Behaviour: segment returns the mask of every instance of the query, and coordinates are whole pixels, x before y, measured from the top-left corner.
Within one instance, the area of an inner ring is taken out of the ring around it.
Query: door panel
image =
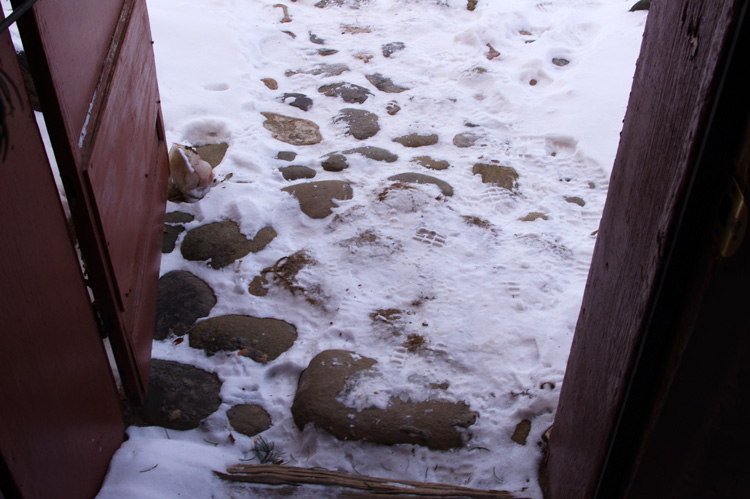
[[[160,144],[155,140],[158,111],[158,94],[155,71],[150,51],[140,50],[144,39],[150,40],[144,4],[138,3],[122,47],[106,106],[102,111],[104,116],[95,137],[90,158],[84,170],[97,210],[116,277],[119,300],[124,311],[131,305],[138,281],[139,273],[138,265],[146,238],[143,221],[151,207],[151,187],[154,182],[154,164],[148,158],[155,158]]]
[[[37,16],[40,30],[50,42],[45,47],[53,78],[59,84],[55,86],[65,119],[68,136],[73,144],[77,144],[86,119],[88,110],[97,86],[102,64],[107,53],[123,4],[123,0],[66,0],[38,2],[33,9],[44,14]],[[13,0],[14,7],[22,1]]]
[[[11,79],[10,103],[5,102],[5,126],[9,147],[5,159],[0,152],[0,299],[0,468],[0,494],[9,498],[19,494],[26,498],[73,497],[91,497],[97,492],[111,456],[121,443],[124,427],[121,419],[118,395],[83,280],[80,265],[67,230],[67,224],[33,113],[27,97],[9,33],[0,33],[0,67]]]
[[[168,172],[167,153],[164,142],[151,38],[145,0],[97,1],[73,0],[69,2],[39,2],[18,24],[34,76],[71,210],[96,307],[104,330],[111,338],[113,350],[126,392],[136,403],[143,398],[147,385],[160,257],[160,241],[165,207]]]

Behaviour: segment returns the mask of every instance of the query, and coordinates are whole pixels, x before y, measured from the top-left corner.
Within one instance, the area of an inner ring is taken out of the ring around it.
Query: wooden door
[[[8,498],[91,497],[97,492],[111,456],[120,445],[124,430],[117,391],[81,272],[80,265],[67,229],[66,220],[9,35],[7,31],[0,34],[0,77],[3,89],[0,155],[0,495]]]
[[[78,238],[101,327],[110,338],[126,392],[136,402],[141,401],[146,390],[153,328],[168,170],[151,38],[145,0],[67,0],[38,2],[18,23],[69,201]]]
[[[652,2],[625,122],[551,438],[548,471],[551,498],[745,497],[750,438],[743,429],[750,411],[746,388],[750,380],[750,325],[746,308],[750,300],[750,238],[741,236],[748,222],[742,213],[750,190],[750,78],[746,66],[750,53],[747,0],[696,1],[673,0]]]

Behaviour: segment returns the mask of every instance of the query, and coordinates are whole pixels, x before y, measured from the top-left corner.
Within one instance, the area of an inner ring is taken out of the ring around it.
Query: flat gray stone
[[[376,73],[371,75],[366,75],[366,79],[374,86],[379,90],[386,93],[400,93],[410,89],[409,88],[394,84],[390,78],[384,77],[382,74]]]
[[[401,109],[399,105],[396,101],[392,101],[386,105],[386,110],[388,114],[392,116],[397,114]]]
[[[277,90],[278,88],[278,83],[275,79],[271,78],[262,78],[261,80],[268,89],[273,90]]]
[[[454,191],[451,185],[444,181],[431,176],[413,172],[409,172],[390,176],[388,180],[408,183],[429,184],[433,184],[439,187],[445,196],[452,196]]]
[[[291,106],[302,110],[306,112],[312,107],[313,103],[312,99],[311,99],[304,94],[298,93],[284,93],[280,101],[287,103]],[[290,102],[286,101],[290,100]]]
[[[549,219],[547,215],[541,212],[531,212],[519,220],[526,222],[532,222],[538,219],[547,220]]]
[[[211,144],[195,147],[197,154],[213,168],[215,168],[220,164],[224,157],[228,148],[228,144],[224,142],[216,144]]]
[[[276,158],[280,160],[292,162],[297,156],[297,153],[296,153],[292,151],[281,151],[277,154]]]
[[[345,64],[318,64],[310,68],[286,71],[285,76],[289,77],[298,74],[306,74],[316,76],[328,77],[341,75],[343,72],[349,71],[349,67]]]
[[[261,250],[276,237],[276,233],[272,227],[265,227],[259,231],[253,239],[249,240],[241,231],[235,221],[226,221],[210,223],[191,230],[185,237],[181,246],[182,255],[186,260],[195,261],[210,260],[209,264],[216,269],[224,267],[243,257],[251,252],[255,253]]]
[[[230,424],[235,431],[250,437],[254,436],[266,430],[271,427],[272,421],[270,415],[261,406],[252,404],[240,404],[230,408],[227,412],[227,417]]]
[[[294,145],[311,145],[316,144],[322,141],[322,137],[320,133],[318,125],[309,120],[291,117],[275,113],[265,112],[261,114],[267,119],[263,124],[264,128],[270,130],[274,139]]]
[[[339,52],[338,50],[329,48],[322,48],[317,50],[318,55],[323,56],[328,56],[333,55]]]
[[[520,445],[526,445],[528,436],[530,432],[531,428],[531,422],[527,418],[518,423],[511,438],[512,441]]]
[[[217,299],[212,290],[205,282],[188,271],[179,270],[167,273],[159,279],[158,285],[155,320],[154,340],[164,340],[172,333],[178,336],[184,335],[195,322],[199,318],[208,316],[211,310],[215,306]]]
[[[347,379],[358,372],[370,369],[377,362],[373,359],[364,357],[343,350],[328,350],[315,356],[300,377],[292,408],[292,415],[297,426],[302,430],[308,424],[314,424],[341,440],[360,440],[384,445],[403,444],[416,444],[437,450],[445,450],[462,447],[470,436],[464,430],[474,424],[478,415],[464,403],[454,403],[438,400],[430,400],[422,402],[405,402],[396,397],[390,399],[388,406],[384,409],[371,407],[358,411],[343,404],[338,398],[345,388]]]
[[[349,167],[346,157],[344,155],[337,153],[333,153],[323,160],[321,164],[323,169],[330,172],[339,172]]]
[[[259,318],[242,315],[225,315],[204,320],[190,330],[189,343],[192,348],[202,349],[210,355],[220,351],[240,351],[241,355],[246,356],[258,362],[265,362],[276,359],[280,355],[290,349],[297,337],[296,327],[282,320],[267,318]]]
[[[584,207],[586,203],[581,197],[573,196],[564,196],[565,201],[569,203],[578,205],[579,206]]]
[[[291,181],[302,179],[308,179],[316,177],[316,171],[313,169],[305,166],[299,165],[293,165],[285,167],[278,168],[285,180]]]
[[[346,103],[364,103],[371,94],[370,90],[355,84],[340,82],[319,87],[318,91],[323,94],[330,97],[341,97]]]
[[[388,58],[395,53],[405,49],[405,45],[403,42],[392,42],[382,46],[382,52],[384,57]]]
[[[553,57],[552,62],[555,66],[562,67],[563,67],[569,64],[571,62],[567,59],[563,58],[554,58]]]
[[[179,224],[192,222],[194,220],[194,216],[188,213],[183,212],[179,211],[176,211],[165,214],[165,223],[172,224]]]
[[[359,154],[373,160],[392,163],[398,160],[398,156],[385,149],[371,146],[365,146],[363,147],[355,148],[344,151],[344,154]]]
[[[422,135],[417,133],[413,133],[393,139],[393,142],[397,142],[406,147],[415,148],[437,144],[438,140],[438,134],[430,134]]]
[[[444,170],[450,167],[449,161],[435,159],[429,156],[419,156],[412,159],[411,161],[420,165],[426,168],[434,170]]]
[[[364,140],[377,134],[380,129],[378,122],[378,115],[364,110],[347,108],[341,110],[339,114],[333,119],[335,123],[344,122],[347,127],[347,133],[360,140]]]
[[[321,0],[314,4],[314,6],[320,8],[324,8],[330,6],[328,5],[340,6],[344,5],[344,4],[346,0]]]
[[[510,167],[493,164],[488,164],[478,163],[473,166],[473,174],[482,176],[482,182],[495,185],[508,190],[514,190],[518,188],[517,180],[519,176],[517,172],[514,168]]]
[[[264,249],[277,235],[276,231],[270,226],[266,226],[259,230],[253,239],[248,240],[248,247],[251,253],[256,253]]]
[[[351,186],[347,181],[322,181],[298,184],[281,189],[291,194],[297,198],[300,204],[301,210],[308,216],[315,219],[321,219],[329,216],[336,205],[335,200],[347,200],[353,198],[353,192]]]
[[[454,136],[453,143],[456,147],[463,148],[473,147],[477,140],[481,137],[471,132],[463,132],[465,133],[460,133]]]
[[[173,225],[165,224],[162,236],[162,253],[166,254],[170,253],[174,250],[178,236],[186,229],[181,225]]]
[[[154,425],[177,430],[187,430],[197,428],[201,421],[216,411],[221,403],[220,393],[221,383],[217,375],[187,364],[171,361],[152,359],[149,377],[148,394],[143,405],[134,410],[139,421],[135,422],[142,426]]]

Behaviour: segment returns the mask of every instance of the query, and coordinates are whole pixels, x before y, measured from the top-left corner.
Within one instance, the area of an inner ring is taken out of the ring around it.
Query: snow
[[[286,320],[297,327],[299,338],[291,349],[266,366],[228,352],[211,356],[169,340],[153,343],[153,358],[182,361],[219,374],[223,404],[198,430],[184,431],[129,427],[128,438],[113,459],[99,497],[224,497],[230,488],[211,473],[250,457],[254,439],[230,431],[225,412],[238,403],[259,403],[270,413],[274,425],[261,436],[283,450],[288,464],[409,480],[433,481],[542,497],[536,479],[542,433],[552,424],[600,218],[647,14],[627,12],[634,0],[480,0],[475,11],[468,11],[464,0],[353,0],[343,7],[315,8],[313,0],[286,2],[293,22],[284,24],[276,0],[148,0],[167,141],[199,145],[227,140],[228,153],[214,172],[220,182],[198,203],[167,206],[196,216],[186,229],[225,219],[234,220],[248,237],[270,224],[279,236],[265,249],[221,270],[182,259],[179,249],[163,256],[161,272],[186,269],[209,283],[219,300],[210,315],[242,314]],[[299,374],[317,352],[340,348],[378,360],[374,370],[351,380],[341,398],[355,409],[385,405],[391,396],[414,401],[435,398],[468,403],[480,416],[464,449],[446,452],[407,445],[387,447],[358,442],[340,442],[317,428],[296,429],[290,410]],[[288,164],[308,165],[318,172],[315,180],[351,181],[355,197],[341,203],[327,219],[313,221],[301,212],[297,200],[279,189],[288,185],[277,169]],[[262,269],[301,249],[316,261],[297,275],[302,286],[317,290],[318,307],[275,287],[263,298],[248,294],[248,284]],[[260,112],[273,112],[312,120],[320,126],[323,141],[318,145],[295,147],[272,139]],[[379,115],[381,131],[368,141],[357,141],[331,120],[340,108],[359,107]],[[338,173],[322,171],[319,163],[324,155],[365,145],[386,148],[400,157],[391,165],[350,154],[348,169]],[[471,166],[494,161],[519,171],[517,194],[482,183]],[[444,198],[433,184],[393,190],[383,197],[391,175],[413,170],[451,183],[456,194]],[[319,85],[352,82],[373,92],[364,104],[351,104],[317,93]],[[329,78],[304,74],[285,77],[285,71],[309,68],[320,63],[345,63],[351,71]],[[408,150],[391,139],[412,132],[439,134],[438,145]],[[378,72],[411,89],[398,95],[379,92],[364,77]],[[280,101],[286,92],[304,93],[315,101],[308,113]],[[422,154],[449,161],[450,169],[433,172],[409,161]],[[509,439],[523,418],[533,423],[526,446]],[[475,147],[457,148],[452,137],[466,131],[481,136]],[[423,336],[425,346],[411,353],[404,345],[409,333]],[[385,58],[381,46],[402,41],[406,48]],[[297,151],[294,163],[274,159],[278,151]],[[400,309],[400,319],[384,320],[377,310]],[[544,213],[548,220],[520,221],[530,212]],[[394,99],[402,109],[393,117],[384,111]],[[270,91],[260,79],[275,78],[280,89]],[[346,25],[370,28],[368,33],[346,33]],[[340,52],[322,58],[318,48],[333,48]],[[325,45],[312,44],[309,32],[327,41]],[[489,61],[489,44],[502,55]],[[565,196],[582,198],[585,206],[566,201]],[[553,57],[570,61],[565,67],[552,64]],[[423,236],[431,230],[440,238],[431,242]],[[447,390],[435,390],[430,384],[446,382]],[[361,234],[375,235],[375,243],[362,241]]]

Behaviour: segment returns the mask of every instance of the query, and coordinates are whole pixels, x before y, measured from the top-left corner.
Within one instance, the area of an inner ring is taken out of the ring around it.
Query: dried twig
[[[305,484],[342,487],[371,492],[377,494],[453,498],[457,497],[483,499],[519,499],[510,492],[504,491],[474,489],[465,487],[441,484],[388,479],[365,476],[360,476],[344,473],[317,469],[270,465],[247,465],[239,464],[228,468],[227,473],[213,471],[216,475],[225,480],[260,484],[277,485],[301,485]]]

